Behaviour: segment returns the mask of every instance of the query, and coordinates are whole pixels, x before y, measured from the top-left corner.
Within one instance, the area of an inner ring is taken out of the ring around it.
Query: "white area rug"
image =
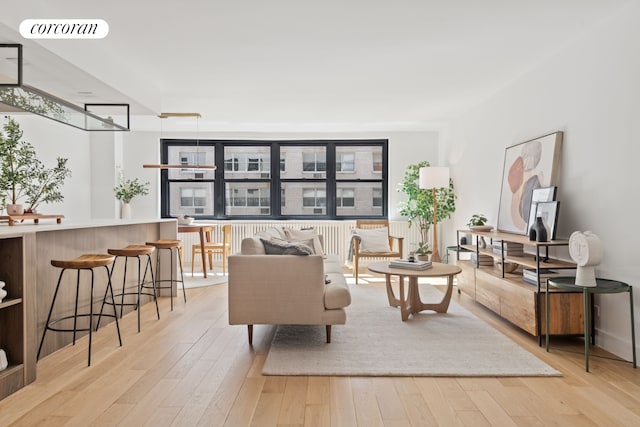
[[[219,274],[212,273],[208,273],[206,280],[203,276],[203,272],[195,272],[193,277],[190,272],[184,272],[185,289],[203,287],[217,285],[227,283],[228,279],[227,275],[222,275],[221,271]]]
[[[402,323],[399,309],[389,306],[384,285],[351,285],[352,303],[347,310],[347,324],[332,326],[332,342],[326,345],[325,326],[306,326],[282,325],[278,327],[263,369],[264,375],[306,375],[391,376],[557,376],[561,374],[453,301],[445,315],[427,311],[409,317],[408,321]],[[431,286],[420,284],[422,301],[440,301],[443,293]]]

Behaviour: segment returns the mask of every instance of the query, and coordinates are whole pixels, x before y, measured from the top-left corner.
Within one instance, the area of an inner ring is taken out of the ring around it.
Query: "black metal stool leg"
[[[116,308],[114,303],[113,307],[115,323],[116,323],[117,334],[118,334],[119,345],[122,346],[122,342],[117,313]],[[112,283],[111,279],[112,275],[107,266],[105,266],[106,272],[107,270],[108,282],[107,287],[111,294],[111,297],[113,301],[114,296],[113,292]]]
[[[89,269],[91,272],[90,299],[89,304],[90,308],[89,317],[89,333],[88,356],[88,366],[92,365],[91,364],[91,356],[92,342],[93,320],[93,310],[94,288],[94,273],[93,269]],[[78,270],[78,281],[79,277],[80,270]],[[74,336],[75,334],[75,325],[74,327]]]
[[[171,304],[171,311],[173,311],[173,300],[174,296],[173,291],[173,270],[175,261],[174,258],[172,249],[169,249],[170,255],[170,284]],[[176,282],[176,286],[177,288],[177,284]]]
[[[180,247],[177,248],[178,256],[178,260],[180,267],[181,279],[183,294],[184,301],[186,304],[186,293],[184,283],[184,278],[182,260],[182,256]],[[204,268],[206,269],[206,264],[205,262]],[[176,286],[177,288],[177,283]]]
[[[73,344],[74,346],[76,342],[77,322],[78,303],[79,297],[80,274],[81,269],[77,269],[77,283],[76,288],[75,305],[74,312],[73,333]]]
[[[135,308],[137,310],[138,332],[142,331],[141,330],[141,315],[140,304],[142,287],[141,276],[141,263],[140,256],[137,256],[138,264],[138,278],[137,276],[138,281],[137,286],[137,304]]]
[[[53,298],[45,325],[42,337],[40,343],[37,355],[36,360],[40,360],[39,359],[46,334],[46,333],[49,328],[49,322],[50,322],[53,310],[59,289],[63,274],[66,271],[63,268],[60,273],[56,288],[54,294]]]
[[[150,270],[152,283],[153,291],[153,295],[157,313],[157,317],[159,321],[160,315],[158,303],[157,298],[156,283],[151,260],[151,256],[147,255],[148,259],[147,262],[147,266]],[[146,279],[146,267],[145,270],[145,275],[143,281]]]
[[[119,297],[121,298],[120,305],[120,318],[122,318],[123,314],[124,301],[125,297],[126,289],[126,281],[127,271],[128,257],[124,257],[124,271],[123,276],[122,295]],[[114,262],[114,267],[117,260],[117,256]]]

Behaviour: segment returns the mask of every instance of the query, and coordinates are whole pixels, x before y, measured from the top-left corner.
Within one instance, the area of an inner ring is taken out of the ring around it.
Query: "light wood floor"
[[[161,301],[161,321],[156,320],[152,305],[143,306],[142,333],[136,333],[136,315],[130,313],[122,321],[124,347],[118,347],[113,324],[99,330],[94,341],[92,367],[86,367],[86,338],[39,361],[37,381],[0,402],[0,426],[108,426],[304,426],[513,426],[640,426],[640,371],[629,364],[598,358],[591,358],[591,373],[585,373],[582,355],[557,350],[547,353],[537,346],[537,340],[506,323],[464,296],[455,295],[454,299],[563,373],[563,377],[543,378],[302,377],[263,377],[261,370],[274,330],[273,326],[255,326],[253,349],[247,345],[246,327],[227,325],[226,285],[188,289],[186,306],[178,297],[175,310],[171,313],[167,297]]]

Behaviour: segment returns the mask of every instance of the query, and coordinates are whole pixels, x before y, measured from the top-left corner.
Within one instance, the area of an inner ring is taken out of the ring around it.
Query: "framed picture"
[[[511,146],[506,148],[505,153],[502,184],[497,224],[498,231],[520,234],[527,234],[532,197],[534,189],[545,187],[556,186],[558,174],[563,133],[559,131],[538,138]]]
[[[551,202],[538,202],[536,205],[536,217],[540,216],[547,227],[549,232],[548,236],[550,240],[555,240],[556,236],[556,229],[558,217],[559,205],[560,201],[553,201]]]
[[[556,201],[557,186],[551,186],[549,187],[537,188],[533,190],[532,195],[529,212],[529,216],[527,228],[526,232],[527,236],[531,227],[535,221],[536,216],[536,206],[538,202],[545,202]]]

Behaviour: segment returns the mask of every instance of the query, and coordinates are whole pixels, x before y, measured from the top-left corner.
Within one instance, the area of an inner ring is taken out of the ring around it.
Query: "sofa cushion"
[[[315,254],[324,255],[324,249],[320,240],[318,233],[314,229],[304,230],[293,229],[289,228],[285,228],[284,232],[289,240],[302,240],[313,239],[313,246]]]
[[[265,249],[263,244],[259,238],[255,237],[250,237],[242,239],[241,244],[241,254],[246,255],[265,255]]]
[[[306,245],[302,243],[295,243],[289,242],[279,239],[275,239],[269,240],[260,238],[260,239],[264,247],[265,253],[268,255],[309,255],[313,254],[313,249]]]
[[[270,227],[255,234],[254,237],[259,238],[263,238],[268,240],[273,238],[288,239],[282,227]]]

